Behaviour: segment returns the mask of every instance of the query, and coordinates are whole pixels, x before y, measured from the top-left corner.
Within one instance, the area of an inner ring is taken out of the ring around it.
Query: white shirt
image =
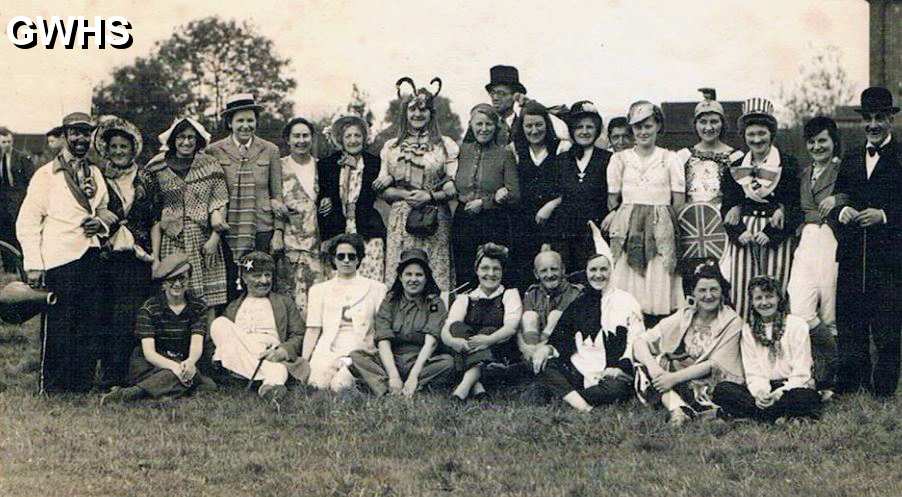
[[[135,194],[134,182],[137,172],[137,167],[134,166],[129,172],[122,175],[112,181],[117,193],[122,200],[124,213],[128,213],[134,200]]]
[[[236,147],[237,150],[241,151],[241,147],[244,146],[246,151],[244,152],[247,153],[252,145],[254,140],[254,136],[252,135],[250,139],[249,139],[247,143],[242,145],[237,139],[233,133],[231,137],[231,138]]]
[[[266,297],[252,297],[248,295],[244,300],[236,313],[235,322],[236,327],[248,334],[253,334],[262,335],[269,339],[274,339],[273,344],[279,344],[279,337],[272,307],[270,300]]]
[[[880,158],[880,154],[879,150],[890,142],[891,138],[891,134],[888,134],[886,138],[877,148],[877,152],[872,158],[866,149],[865,154],[866,175],[869,180]],[[869,141],[867,146],[873,146]]]
[[[92,210],[88,213],[77,201],[70,191],[63,172],[55,170],[57,163],[55,159],[37,169],[30,182],[16,222],[17,237],[22,248],[24,270],[47,270],[58,267],[78,259],[92,247],[100,247],[99,236],[87,237],[81,225],[82,221],[87,217],[96,215],[98,208],[105,209],[108,201],[108,191],[102,174],[99,168],[95,166],[89,167],[96,186],[96,194],[88,200]]]
[[[779,353],[772,358],[768,347],[761,344],[754,338],[749,324],[744,324],[740,345],[742,360],[749,392],[756,397],[771,392],[770,380],[786,380],[782,390],[805,387],[812,388],[814,384],[811,371],[813,364],[809,328],[805,320],[797,316],[788,315],[784,321],[785,331],[779,342]],[[768,324],[767,333],[768,337],[773,336]]]

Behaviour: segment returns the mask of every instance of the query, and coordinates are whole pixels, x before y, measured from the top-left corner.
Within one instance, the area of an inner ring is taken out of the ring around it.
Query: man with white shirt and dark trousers
[[[88,114],[77,112],[66,116],[62,123],[67,145],[54,160],[38,168],[31,180],[16,223],[16,229],[23,255],[23,263],[29,284],[35,287],[43,285],[58,297],[57,304],[49,308],[43,320],[40,387],[41,393],[82,392],[91,390],[96,362],[95,351],[97,306],[102,304],[97,294],[103,283],[98,280],[98,256],[102,237],[108,235],[108,227],[117,219],[107,208],[107,188],[100,169],[87,159],[94,123]]]
[[[839,368],[837,376],[837,393],[851,393],[864,386],[877,397],[891,397],[895,394],[900,371],[900,327],[902,320],[902,255],[902,202],[898,197],[902,189],[902,148],[891,134],[894,116],[900,109],[893,104],[891,91],[880,87],[865,89],[861,96],[861,106],[855,109],[861,116],[868,143],[852,150],[840,167],[834,193],[837,202],[830,215],[838,222],[838,260],[837,313]],[[877,350],[876,363],[871,365],[870,344],[872,338]]]

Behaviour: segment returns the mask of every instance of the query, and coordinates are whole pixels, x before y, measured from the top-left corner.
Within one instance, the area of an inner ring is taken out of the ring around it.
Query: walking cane
[[[254,371],[251,376],[246,387],[246,391],[250,391],[257,375],[262,366],[262,365],[265,360],[265,355],[273,346],[267,346],[262,357],[259,360]]]

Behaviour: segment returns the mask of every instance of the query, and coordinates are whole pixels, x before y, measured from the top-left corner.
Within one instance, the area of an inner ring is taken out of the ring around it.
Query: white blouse
[[[675,152],[657,146],[652,154],[645,158],[640,157],[634,148],[615,153],[612,157],[607,169],[607,180],[610,193],[621,193],[623,204],[670,205],[672,192],[685,193],[685,171]]]
[[[785,331],[780,340],[778,352],[772,358],[769,348],[759,343],[754,337],[749,323],[744,325],[740,342],[742,361],[749,391],[754,397],[771,392],[770,381],[787,380],[780,390],[787,390],[804,387],[813,388],[814,382],[812,375],[813,363],[808,323],[803,319],[789,314],[784,321]],[[768,337],[772,336],[771,324],[766,327]]]

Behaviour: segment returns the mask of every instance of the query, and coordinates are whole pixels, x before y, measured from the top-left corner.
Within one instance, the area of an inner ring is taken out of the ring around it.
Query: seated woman
[[[671,425],[679,426],[703,413],[710,415],[717,414],[716,403],[711,397],[714,386],[723,381],[742,383],[743,374],[739,348],[742,321],[729,304],[729,284],[722,275],[715,259],[708,259],[698,264],[683,280],[688,306],[661,321],[658,325],[636,339],[633,350],[637,368],[637,391],[640,401],[647,404],[661,403],[668,409]]]
[[[631,295],[610,285],[611,258],[609,252],[592,256],[585,267],[588,285],[566,309],[548,339],[547,345],[537,348],[532,357],[533,366],[540,382],[578,411],[589,412],[593,407],[630,399],[633,393],[633,366],[631,360],[631,347],[634,340],[645,331],[641,307]]]
[[[350,356],[357,373],[377,396],[387,394],[412,396],[419,387],[445,375],[453,369],[453,358],[446,354],[434,354],[447,313],[446,308],[428,262],[428,255],[420,249],[410,249],[403,252],[397,268],[397,278],[375,317],[375,337],[379,355],[361,350],[353,351]]]
[[[818,417],[821,405],[820,395],[814,389],[815,382],[812,373],[813,363],[808,325],[804,319],[788,313],[788,302],[779,281],[769,276],[754,277],[748,284],[748,296],[751,307],[750,322],[743,327],[741,340],[742,362],[745,372],[746,385],[730,382],[718,384],[713,393],[714,400],[728,416],[740,418],[751,418],[762,421],[781,422],[787,418]]]
[[[133,401],[145,397],[158,398],[166,396],[173,397],[184,395],[199,385],[215,387],[215,383],[198,373],[196,364],[202,354],[204,338],[207,330],[206,307],[203,301],[188,293],[191,269],[187,256],[182,253],[175,253],[162,260],[154,271],[154,280],[162,282],[162,293],[148,299],[139,310],[135,333],[140,340],[140,345],[134,349],[130,362],[129,381],[133,386],[125,388],[113,387],[110,392],[101,398],[101,404]]]
[[[359,234],[340,234],[329,242],[328,257],[335,275],[332,279],[312,286],[309,291],[305,337],[303,343],[302,358],[311,362],[308,384],[320,389],[330,389],[337,392],[354,386],[354,379],[349,367],[353,364],[349,354],[357,350],[376,351],[373,341],[374,318],[386,293],[385,285],[380,282],[362,277],[356,272],[366,251],[363,239]]]
[[[483,365],[493,362],[511,364],[517,361],[519,356],[515,340],[511,340],[520,323],[522,308],[520,296],[516,289],[505,289],[501,283],[505,265],[508,259],[508,248],[488,242],[478,248],[474,265],[479,287],[459,297],[451,305],[446,323],[442,330],[442,341],[456,352],[455,361],[457,369],[464,372],[463,378],[452,394],[452,398],[463,401],[472,393],[477,396],[484,394],[484,389],[479,382]]]

